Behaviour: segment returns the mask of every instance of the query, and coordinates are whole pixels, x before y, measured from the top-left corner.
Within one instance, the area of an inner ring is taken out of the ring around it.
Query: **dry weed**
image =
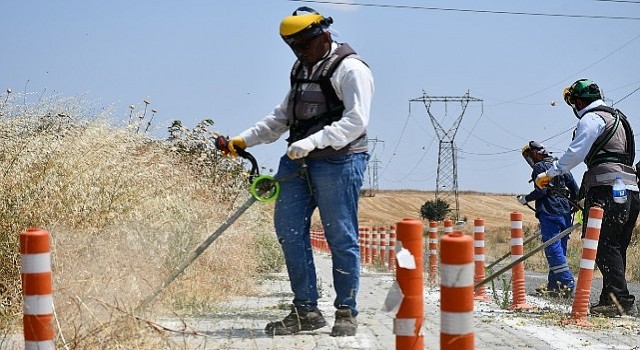
[[[181,141],[194,143],[181,148],[167,142],[151,140],[135,132],[131,126],[119,127],[110,125],[108,115],[93,114],[82,107],[86,102],[79,99],[59,99],[30,105],[3,104],[0,110],[0,275],[0,339],[6,334],[20,331],[22,313],[18,245],[18,235],[28,227],[43,227],[51,233],[54,288],[58,343],[69,349],[124,349],[181,348],[175,344],[170,344],[151,323],[132,317],[131,312],[139,302],[153,291],[173,269],[249,196],[239,162],[221,157],[206,144],[207,131],[199,130],[199,139],[193,141],[185,129]],[[162,292],[145,316],[151,319],[169,311],[187,314],[205,312],[230,295],[251,293],[253,276],[264,268],[257,258],[278,255],[271,222],[263,206],[255,205],[172,284]]]

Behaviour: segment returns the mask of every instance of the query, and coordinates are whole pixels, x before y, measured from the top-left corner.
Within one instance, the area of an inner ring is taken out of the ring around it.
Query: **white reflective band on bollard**
[[[37,254],[25,254],[21,255],[21,259],[22,273],[40,273],[51,272],[51,267],[50,263],[51,259],[50,257],[50,253],[41,253]]]
[[[583,239],[583,248],[595,250],[597,250],[598,244],[598,240],[588,239],[584,238],[586,239]]]
[[[469,263],[467,264],[454,265],[450,264],[441,264],[440,269],[441,285],[447,287],[467,287],[473,285],[474,267],[474,263]]]
[[[454,335],[460,334],[460,335],[464,334],[473,333],[473,312],[446,312],[442,311],[441,314],[441,332]]]
[[[53,341],[25,341],[25,350],[55,350],[55,346]]]
[[[412,336],[416,335],[415,331],[416,323],[416,319],[401,319],[395,318],[393,328],[393,333],[398,336]]]
[[[587,227],[601,229],[602,219],[593,218],[589,217],[587,223]]]
[[[24,296],[23,311],[25,315],[44,315],[53,314],[53,299],[51,294],[46,295],[36,295]]]
[[[581,259],[580,262],[580,268],[588,269],[593,270],[595,265],[595,261],[594,260],[586,259]]]

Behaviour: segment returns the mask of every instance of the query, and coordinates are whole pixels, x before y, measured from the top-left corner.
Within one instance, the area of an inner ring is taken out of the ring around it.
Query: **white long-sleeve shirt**
[[[582,162],[586,157],[588,153],[599,136],[605,132],[606,128],[606,124],[604,120],[594,112],[585,113],[596,107],[606,105],[602,100],[596,100],[583,109],[578,112],[579,119],[574,138],[568,148],[560,158],[554,162],[552,167],[547,171],[547,175],[552,177],[569,172],[573,168]]]
[[[345,107],[342,118],[310,136],[317,148],[321,149],[330,146],[336,149],[342,148],[360,136],[366,129],[369,123],[372,96],[374,92],[374,81],[369,67],[360,60],[353,57],[347,57],[339,65],[330,79],[332,85],[338,97],[343,103]],[[252,127],[242,132],[239,136],[242,137],[248,147],[264,143],[270,143],[276,141],[289,129],[287,116],[292,112],[287,110],[290,91],[282,103],[275,107],[273,111]],[[318,68],[322,61],[314,65],[312,72],[305,71],[307,78]],[[338,46],[334,41],[330,51],[324,59],[328,58]]]

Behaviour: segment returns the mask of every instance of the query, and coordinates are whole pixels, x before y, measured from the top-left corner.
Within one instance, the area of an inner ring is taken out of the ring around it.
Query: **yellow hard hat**
[[[280,36],[291,46],[295,46],[313,39],[324,32],[333,22],[331,17],[326,18],[314,10],[308,7],[300,7],[290,16],[285,17],[280,24]]]
[[[321,15],[317,14],[310,14],[306,15],[294,15],[285,17],[282,21],[280,25],[280,35],[283,37],[294,35],[314,25],[314,24],[318,24],[325,18]]]

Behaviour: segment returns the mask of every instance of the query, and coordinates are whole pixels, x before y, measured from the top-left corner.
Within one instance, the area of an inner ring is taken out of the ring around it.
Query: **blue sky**
[[[81,95],[95,104],[115,108],[114,121],[125,122],[131,103],[141,108],[146,98],[157,111],[153,136],[166,138],[166,127],[177,118],[190,127],[204,119],[214,119],[216,131],[233,136],[264,117],[284,96],[288,87],[288,73],[295,57],[278,35],[279,21],[299,6],[309,6],[334,19],[334,27],[340,34],[335,40],[350,43],[372,68],[376,87],[368,136],[377,139],[371,165],[378,167],[378,186],[382,189],[407,189],[434,190],[439,143],[423,104],[408,101],[425,93],[431,96],[463,96],[467,91],[484,103],[471,103],[464,114],[456,138],[459,189],[499,193],[525,193],[531,190],[530,170],[518,152],[528,140],[541,140],[559,156],[569,143],[576,119],[561,98],[563,88],[580,78],[590,78],[601,86],[609,103],[614,103],[629,116],[636,132],[640,132],[640,91],[633,92],[640,87],[640,3],[633,1],[562,0],[518,1],[369,0],[367,4],[394,5],[390,7],[334,5],[277,0],[191,1],[22,1],[4,1],[0,17],[4,33],[0,36],[0,88],[29,93],[31,100],[43,94],[63,97]],[[249,149],[264,166],[275,168],[287,145],[283,138],[277,142]],[[431,111],[446,130],[461,112],[459,103],[432,103]],[[476,11],[558,14],[564,16],[545,16],[481,13]],[[568,17],[564,15],[638,18],[624,20]],[[572,171],[579,181],[585,167]]]

